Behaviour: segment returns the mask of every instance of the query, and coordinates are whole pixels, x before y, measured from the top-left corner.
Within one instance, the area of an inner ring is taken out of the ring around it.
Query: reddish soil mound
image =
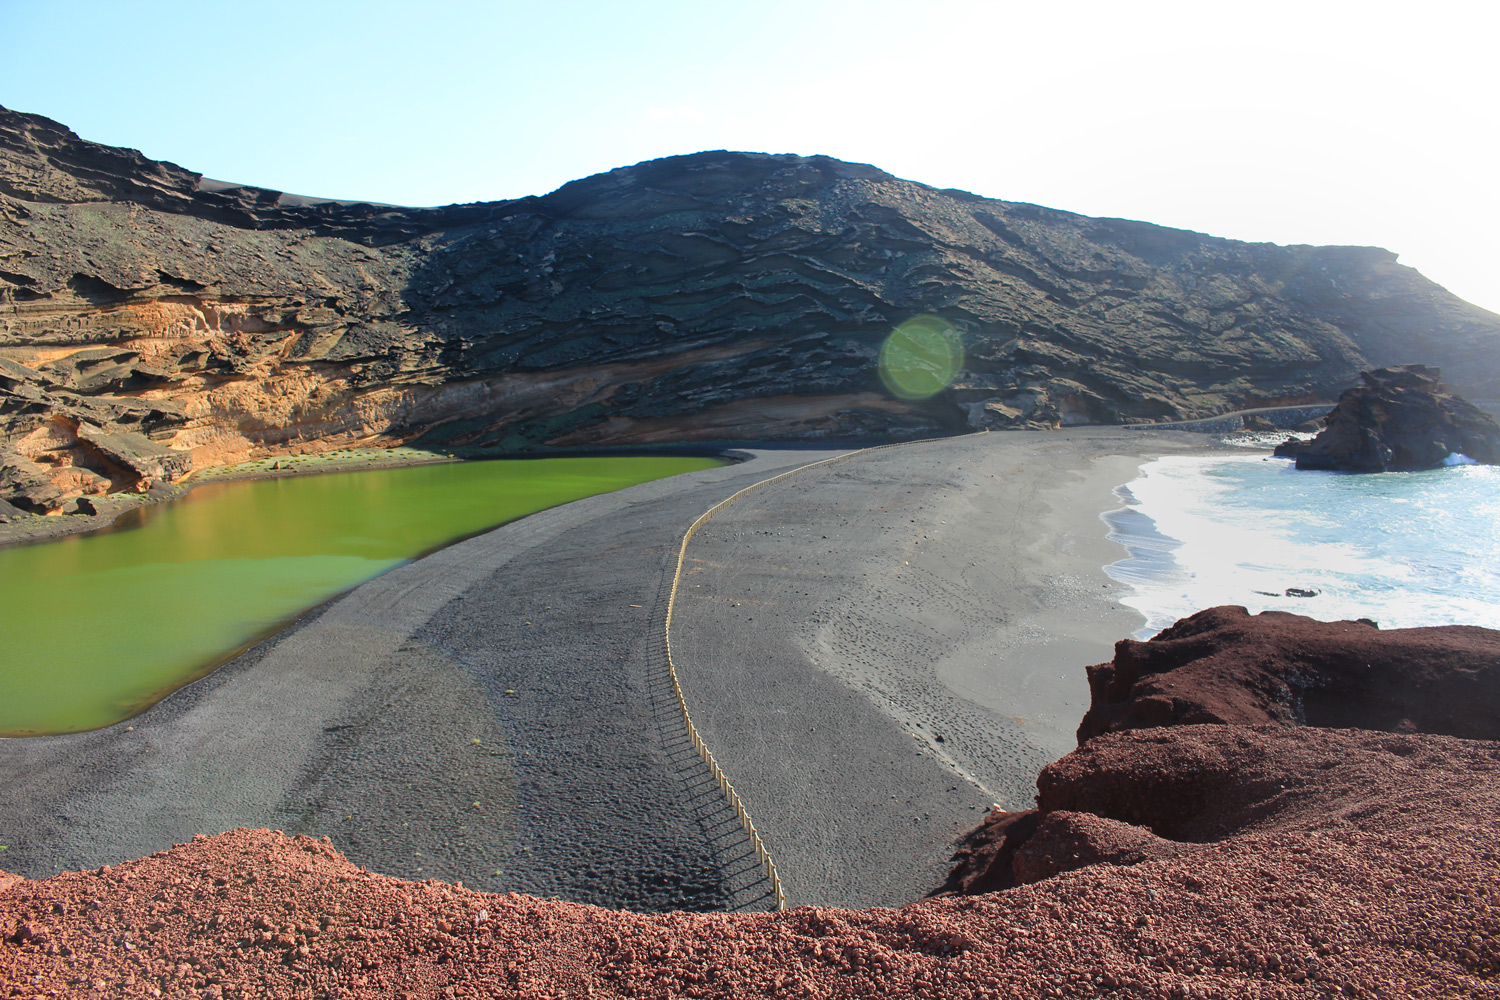
[[[1043,801],[1063,835],[1034,837],[1021,848],[1032,873],[1062,870],[1131,853],[1185,852],[1126,867],[1096,865],[991,896],[934,899],[897,910],[843,911],[803,908],[776,915],[640,915],[379,876],[355,868],[323,842],[240,830],[107,869],[20,882],[0,893],[0,978],[11,995],[435,997],[1251,997],[1500,995],[1500,846],[1491,823],[1500,810],[1500,746],[1489,742],[1356,732],[1203,726],[1105,735],[1046,771]],[[1170,843],[1140,828],[1142,822],[1198,842]]]
[[[1041,818],[1038,809],[1008,812],[994,806],[979,829],[971,832],[956,852],[954,866],[942,892],[964,895],[978,895],[1012,888],[1019,884],[1012,865],[1017,850],[1035,834]]]
[[[1272,610],[1251,617],[1243,607],[1211,608],[1181,620],[1149,641],[1118,641],[1113,662],[1088,667],[1092,704],[1077,732],[1080,744],[1104,732],[1197,723],[1302,725],[1451,735],[1474,739],[1500,739],[1500,631],[1466,625],[1382,631],[1364,622],[1324,622]]]
[[[1500,837],[1491,830],[1500,744],[1478,740],[1500,737],[1500,633],[1471,626],[1381,631],[1364,622],[1325,623],[1274,611],[1251,617],[1244,608],[1221,606],[1184,619],[1149,642],[1120,641],[1113,662],[1088,668],[1093,701],[1079,733],[1081,748],[1041,772],[1037,810],[993,814],[962,848],[947,889],[966,895],[1037,883],[1038,890],[1067,885],[1064,872],[1131,871],[1144,878],[1173,877],[1232,898],[1242,907],[1231,932],[1207,912],[1191,939],[1223,949],[1221,955],[1277,932],[1304,933],[1331,912],[1343,915],[1349,961],[1372,979],[1338,984],[1347,996],[1369,988],[1398,995],[1495,996],[1500,947],[1490,935],[1500,893]],[[1387,951],[1399,935],[1413,948],[1445,948],[1470,978],[1426,980]],[[1296,966],[1260,950],[1266,974],[1280,985],[1312,986],[1326,966]],[[1388,920],[1411,922],[1393,934]],[[1303,955],[1317,963],[1327,947]],[[1420,926],[1426,944],[1408,938]]]

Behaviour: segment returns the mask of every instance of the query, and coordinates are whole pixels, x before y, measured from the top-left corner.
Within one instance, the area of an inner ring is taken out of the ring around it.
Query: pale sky
[[[716,148],[826,155],[873,164],[910,180],[1093,215],[1130,218],[1238,239],[1290,243],[1380,245],[1467,300],[1500,312],[1500,114],[1500,4],[1471,2],[1021,2],[838,0],[529,2],[88,2],[0,0],[0,105],[57,119],[87,139],[134,148],[212,177],[311,195],[421,205],[539,195],[579,177],[656,157]]]

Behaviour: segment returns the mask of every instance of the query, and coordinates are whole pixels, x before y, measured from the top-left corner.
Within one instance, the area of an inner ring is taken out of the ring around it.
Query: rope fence
[[[771,885],[777,912],[785,909],[786,898],[777,867],[742,799],[700,734],[687,705],[672,650],[671,628],[688,545],[696,532],[714,516],[745,495],[807,470],[847,459],[873,451],[936,440],[952,440],[952,438],[937,438],[887,444],[844,453],[800,466],[745,487],[708,509],[691,524],[682,538],[668,598],[665,625],[665,638],[667,665],[674,693],[692,745],[713,776],[717,788],[733,809],[740,824],[750,841],[757,859]]]

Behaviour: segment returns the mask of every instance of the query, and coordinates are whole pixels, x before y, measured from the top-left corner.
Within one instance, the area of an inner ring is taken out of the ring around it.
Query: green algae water
[[[718,459],[682,457],[610,457],[483,461],[203,485],[177,501],[128,512],[113,529],[0,551],[0,736],[24,736],[82,731],[106,726],[136,714],[298,614],[339,592],[437,547],[552,506],[667,476],[722,465]]]

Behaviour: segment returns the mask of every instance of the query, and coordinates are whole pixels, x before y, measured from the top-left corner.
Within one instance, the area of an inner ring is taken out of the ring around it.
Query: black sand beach
[[[663,480],[537,514],[378,577],[122,726],[70,736],[0,741],[0,802],[7,869],[31,877],[118,862],[238,825],[326,835],[356,863],[384,873],[645,910],[765,908],[769,900],[745,838],[686,742],[665,675],[665,603],[681,533],[704,510],[742,487],[837,452],[765,450],[746,463]],[[899,905],[938,887],[955,837],[978,823],[987,804],[1026,805],[1038,767],[1067,751],[1087,698],[1083,670],[1135,627],[1135,614],[1117,605],[1101,566],[1121,556],[1097,518],[1140,462],[1159,453],[1204,448],[1209,438],[1181,433],[1082,428],[1072,432],[991,434],[872,450],[798,474],[735,502],[692,540],[672,640],[693,716],[746,801],[779,865],[791,904]]]

